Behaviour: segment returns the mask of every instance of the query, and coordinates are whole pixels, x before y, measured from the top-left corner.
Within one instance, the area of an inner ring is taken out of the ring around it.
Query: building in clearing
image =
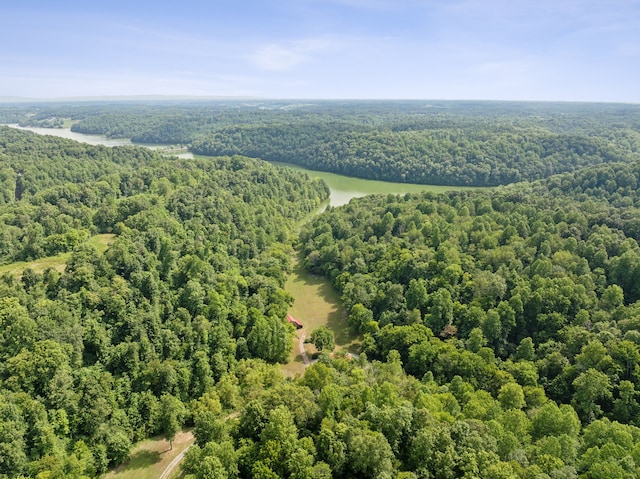
[[[297,328],[295,329],[299,329],[303,328],[303,324],[298,320],[291,315],[289,314],[287,314],[287,321],[292,324]]]

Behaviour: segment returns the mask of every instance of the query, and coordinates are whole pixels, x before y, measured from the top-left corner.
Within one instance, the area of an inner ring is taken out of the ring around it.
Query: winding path
[[[186,453],[195,443],[195,437],[192,436],[190,440],[190,444],[169,463],[163,473],[159,477],[158,479],[169,479],[175,469],[183,459]],[[235,411],[225,416],[224,421],[237,418],[239,417],[240,413],[239,411]]]
[[[184,457],[185,453],[193,446],[195,439],[193,439],[191,444],[174,458],[168,465],[164,471],[159,477],[159,479],[168,479],[171,475],[175,468],[177,467]]]
[[[299,336],[299,350],[305,365],[306,366],[310,365],[310,361],[307,355],[306,351],[304,347],[304,343],[306,336],[306,335],[303,331]]]

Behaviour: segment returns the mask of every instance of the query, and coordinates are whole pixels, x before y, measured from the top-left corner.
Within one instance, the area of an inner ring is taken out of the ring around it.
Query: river
[[[16,124],[8,124],[4,126],[7,126],[18,129],[30,131],[42,135],[47,135],[60,137],[77,141],[93,145],[102,145],[111,147],[115,146],[132,145],[131,139],[110,139],[103,135],[88,135],[71,131],[69,128],[52,128],[30,127],[22,127]]]
[[[469,187],[462,187],[400,183],[361,179],[333,173],[310,170],[300,166],[286,163],[276,163],[300,171],[305,172],[311,176],[323,179],[330,188],[330,196],[329,205],[335,207],[347,204],[353,198],[379,193],[384,194],[402,194],[429,191],[437,193],[454,190],[473,189]],[[101,135],[85,134],[74,132],[67,128],[54,128],[20,127],[16,125],[6,125],[11,127],[31,131],[39,134],[56,136],[74,140],[94,145],[116,146],[129,145],[143,146],[152,149],[159,150],[170,148],[166,145],[135,144],[128,139],[111,139]],[[193,159],[194,155],[190,151],[171,155],[186,159]]]
[[[156,150],[171,148],[166,145],[153,145],[132,143],[131,139],[115,139],[109,138],[103,135],[91,134],[85,134],[71,131],[70,128],[53,128],[31,127],[22,127],[16,124],[8,124],[4,126],[7,126],[18,129],[30,131],[38,134],[45,135],[55,136],[73,140],[93,145],[102,145],[110,147],[119,146],[141,146]],[[171,155],[181,158],[188,159],[193,159],[193,154],[189,152],[176,153]]]

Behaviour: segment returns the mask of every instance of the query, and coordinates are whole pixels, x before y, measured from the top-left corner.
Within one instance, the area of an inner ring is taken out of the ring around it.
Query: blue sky
[[[0,97],[13,96],[45,98],[75,96],[135,95],[188,95],[253,96],[271,98],[368,98],[558,100],[640,102],[640,0],[394,0],[243,0],[121,1],[25,1],[0,4]]]

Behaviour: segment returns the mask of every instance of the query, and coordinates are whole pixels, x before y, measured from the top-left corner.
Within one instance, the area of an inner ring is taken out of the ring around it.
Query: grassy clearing
[[[24,270],[29,268],[38,273],[43,273],[47,268],[52,268],[60,272],[63,272],[72,253],[63,253],[58,255],[44,258],[29,262],[17,262],[6,265],[0,266],[0,275],[7,273],[14,276],[21,276]],[[100,254],[104,253],[107,249],[115,236],[114,234],[103,234],[90,237],[86,243],[93,245]]]
[[[97,251],[101,254],[105,252],[113,241],[115,237],[115,234],[98,234],[100,235],[95,235],[91,237],[87,240],[87,243],[92,245],[96,247]]]
[[[357,337],[348,329],[346,321],[347,313],[341,303],[339,295],[326,278],[312,274],[305,270],[300,256],[296,255],[292,260],[292,272],[286,283],[285,288],[296,300],[288,312],[301,321],[304,327],[297,331],[297,338],[302,334],[309,338],[313,330],[322,326],[328,327],[334,332],[336,341],[336,351],[345,351],[354,352],[358,351]],[[290,375],[302,374],[305,367],[299,349],[299,342],[296,338],[289,363],[283,366],[283,371]],[[317,351],[312,344],[305,344],[305,350],[309,356]]]
[[[40,259],[35,261],[27,262],[17,262],[6,265],[0,266],[0,274],[3,274],[7,273],[14,276],[22,276],[23,271],[30,268],[37,273],[41,273],[47,269],[50,268],[60,272],[64,271],[67,262],[70,256],[70,252],[58,255]]]
[[[102,476],[102,479],[157,479],[164,471],[174,458],[191,445],[194,441],[193,434],[189,431],[182,431],[177,434],[173,444],[173,449],[169,451],[169,443],[163,437],[157,437],[146,440],[139,443],[133,448],[130,454],[130,459],[126,462]],[[178,466],[171,477],[177,478],[181,476],[181,471]]]

